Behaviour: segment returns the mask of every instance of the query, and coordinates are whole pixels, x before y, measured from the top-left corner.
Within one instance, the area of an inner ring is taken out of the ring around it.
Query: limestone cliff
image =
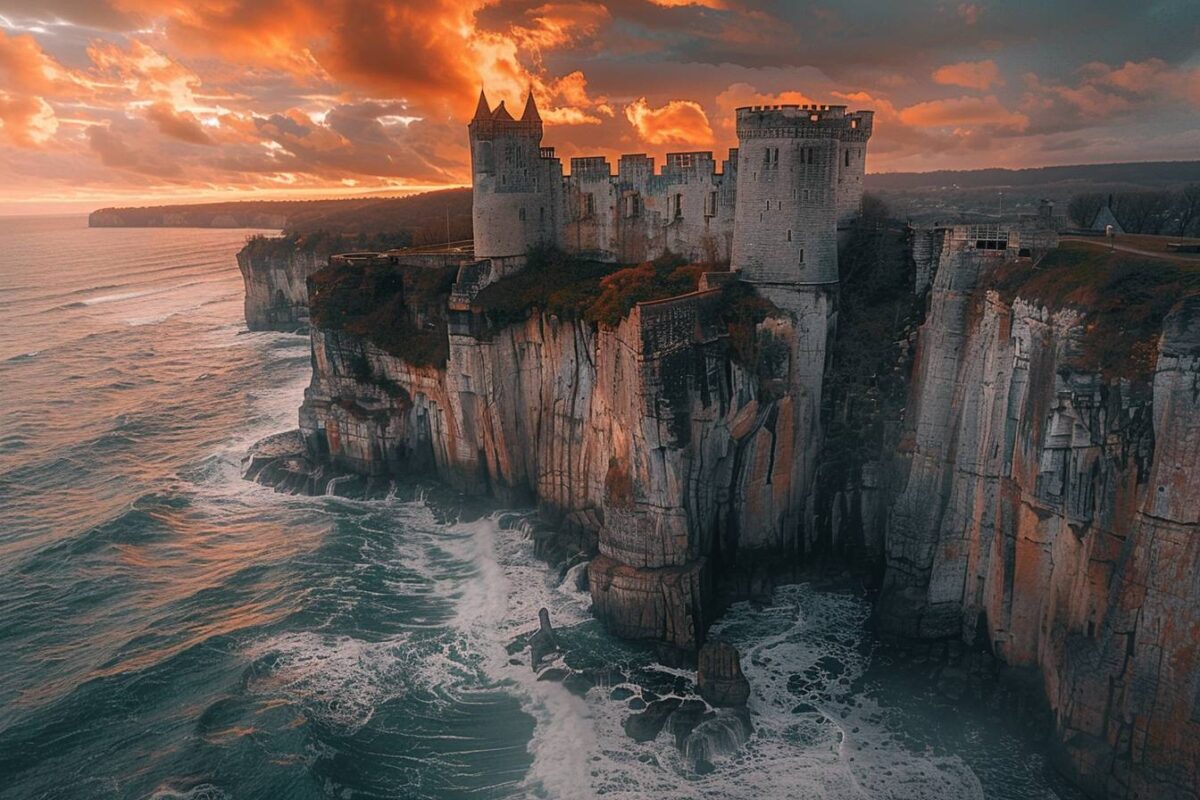
[[[545,515],[575,536],[582,551],[596,550],[588,574],[596,612],[617,634],[667,644],[674,653],[695,653],[711,618],[714,580],[759,561],[793,554],[801,547],[800,520],[817,425],[815,404],[799,387],[762,396],[758,381],[732,357],[721,313],[727,296],[719,287],[665,300],[639,304],[614,328],[540,312],[512,325],[488,326],[476,315],[451,313],[445,362],[398,357],[363,335],[316,324],[311,331],[314,373],[301,412],[301,433],[311,461],[354,473],[383,476],[410,473],[436,476],[469,493],[487,493],[509,501],[535,500]],[[786,315],[765,321],[760,336],[795,339]]]
[[[1189,295],[1163,316],[1188,281],[1154,281],[1149,272],[1171,273],[1169,265],[1142,264],[1102,281],[1108,267],[1098,255],[1073,273],[1071,264],[1045,264],[1006,284],[995,256],[945,244],[934,277],[928,317],[921,328],[902,448],[904,466],[886,537],[887,567],[878,612],[884,630],[921,638],[956,637],[984,642],[1007,664],[1039,676],[1054,714],[1064,767],[1096,797],[1196,798],[1200,773],[1200,412],[1200,297]],[[1134,337],[1138,326],[1161,326],[1161,336]]]
[[[306,283],[308,276],[327,264],[328,254],[302,249],[280,240],[258,238],[250,241],[236,256],[245,287],[245,317],[249,330],[277,330],[292,331],[304,327],[308,322],[308,299]]]

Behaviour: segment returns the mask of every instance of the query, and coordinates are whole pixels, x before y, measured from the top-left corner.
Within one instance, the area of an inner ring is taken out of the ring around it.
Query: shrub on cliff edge
[[[1072,365],[1081,370],[1098,372],[1107,380],[1125,378],[1136,381],[1151,380],[1157,360],[1157,344],[1165,316],[1179,298],[1200,290],[1200,266],[1106,250],[1089,243],[1066,242],[1038,263],[1020,262],[1000,266],[990,275],[988,287],[997,290],[1008,303],[1019,297],[1054,311],[1069,307],[1083,314],[1084,335],[1082,351]]]
[[[313,324],[319,328],[345,331],[365,338],[386,352],[416,366],[444,366],[448,355],[445,309],[456,273],[455,267],[431,268],[384,264],[351,264],[326,267],[312,274],[308,280],[310,315]]]
[[[581,319],[607,327],[616,327],[637,303],[668,298],[696,290],[703,268],[669,252],[654,260],[631,266],[583,260],[554,249],[539,249],[531,252],[527,267],[522,272],[491,284],[479,291],[472,306],[485,314],[494,326],[521,322],[536,309],[568,319]]]

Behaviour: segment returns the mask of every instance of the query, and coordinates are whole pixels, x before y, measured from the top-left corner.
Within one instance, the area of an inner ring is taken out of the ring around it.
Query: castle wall
[[[622,155],[615,171],[603,157],[572,158],[568,176],[551,148],[540,147],[544,128],[531,98],[521,119],[515,121],[501,105],[492,111],[483,97],[469,128],[473,163],[475,255],[480,258],[516,257],[541,244],[553,244],[570,253],[597,260],[632,263],[654,258],[669,250],[703,263],[730,262],[754,283],[788,285],[824,284],[837,282],[836,229],[852,221],[861,208],[867,143],[872,131],[872,112],[847,113],[844,106],[776,106],[738,109],[738,135],[742,143],[719,168],[710,151],[669,153],[659,173],[653,159],[641,154]]]
[[[670,153],[661,174],[655,174],[653,160],[642,155],[623,156],[613,176],[610,163],[601,158],[572,159],[571,174],[565,180],[564,227],[558,243],[565,251],[600,260],[633,263],[657,257],[668,250],[692,260],[707,263],[726,262],[730,259],[736,202],[736,168],[727,160],[719,173],[711,152]]]

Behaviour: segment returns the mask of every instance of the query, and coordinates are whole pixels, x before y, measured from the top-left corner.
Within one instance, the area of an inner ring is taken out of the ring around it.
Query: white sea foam
[[[272,637],[247,648],[244,654],[258,663],[259,669],[249,683],[249,690],[256,694],[287,698],[301,707],[306,714],[345,735],[351,735],[367,724],[381,703],[403,696],[407,689],[406,676],[411,672],[407,636],[399,635],[377,642],[368,642],[343,635],[329,635],[312,632],[291,632]]]
[[[209,783],[203,783],[186,790],[163,787],[156,789],[150,796],[150,800],[228,800],[229,796],[225,791]]]
[[[146,290],[142,291],[109,294],[85,299],[79,303],[85,306],[92,306],[138,298],[161,292],[163,290]]]
[[[625,702],[613,700],[608,689],[594,689],[582,700],[554,682],[538,681],[523,659],[514,665],[503,647],[513,636],[536,628],[536,610],[545,605],[559,629],[587,622],[586,604],[569,580],[555,587],[524,536],[486,519],[447,532],[446,550],[474,567],[475,575],[459,585],[454,627],[463,637],[462,647],[482,657],[479,666],[493,684],[508,686],[537,724],[529,748],[534,760],[522,789],[528,796],[552,798],[744,798],[807,797],[832,800],[982,798],[980,783],[961,759],[912,751],[888,731],[888,712],[849,688],[867,667],[861,639],[868,605],[858,598],[819,592],[805,586],[783,587],[768,609],[735,605],[715,632],[739,645],[753,690],[750,707],[754,731],[749,741],[731,715],[723,714],[700,725],[682,754],[666,732],[650,743],[636,743],[625,734],[622,724],[631,712]],[[692,680],[694,672],[654,665],[649,670]],[[717,767],[706,775],[692,769],[699,757]]]

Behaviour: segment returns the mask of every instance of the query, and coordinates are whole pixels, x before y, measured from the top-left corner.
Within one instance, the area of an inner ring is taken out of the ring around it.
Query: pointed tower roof
[[[491,118],[491,113],[488,102],[483,89],[481,89],[477,106],[473,119],[476,120]]]
[[[492,113],[492,118],[501,121],[514,121],[511,115],[506,109],[504,101],[502,101]]]
[[[528,93],[525,108],[521,118],[522,122],[540,122],[541,118],[535,103],[533,91],[531,86]]]

